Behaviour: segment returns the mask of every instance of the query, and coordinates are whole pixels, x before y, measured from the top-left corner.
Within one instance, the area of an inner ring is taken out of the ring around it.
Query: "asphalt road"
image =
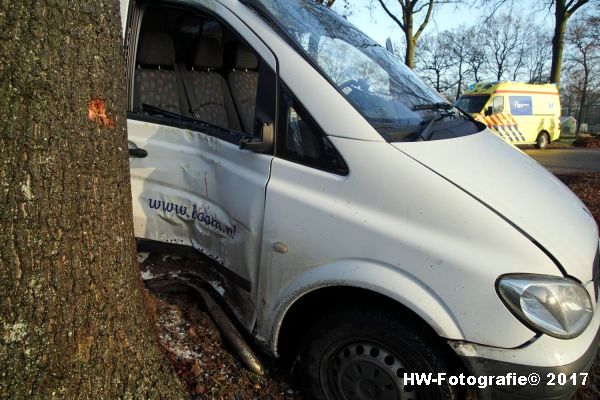
[[[523,151],[533,158],[553,173],[564,173],[593,172],[600,173],[600,149],[569,148],[567,149],[550,149],[541,150],[533,149],[523,149]]]

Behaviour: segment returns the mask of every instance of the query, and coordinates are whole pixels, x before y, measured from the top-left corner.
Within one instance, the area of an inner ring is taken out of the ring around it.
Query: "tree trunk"
[[[587,100],[587,89],[589,73],[586,68],[584,72],[584,79],[580,101],[579,106],[578,117],[577,121],[576,128],[575,140],[578,140],[580,135],[581,125],[583,121],[585,114],[584,110],[585,104]]]
[[[406,46],[405,59],[405,63],[409,68],[413,69],[414,67],[415,46],[415,42],[413,38],[409,38],[407,34]]]
[[[404,27],[403,29],[405,36],[406,40],[405,59],[405,65],[412,69],[414,68],[414,60],[416,43],[415,39],[413,35],[413,21],[412,10],[410,11],[404,9],[403,12]]]
[[[107,399],[184,398],[181,386],[159,350],[145,312],[134,248],[126,135],[124,64],[118,1],[64,0],[18,1],[2,0],[0,5],[0,192],[2,199],[0,210],[0,399]]]
[[[559,83],[562,66],[563,50],[566,30],[568,18],[568,14],[564,8],[564,1],[556,1],[555,10],[555,27],[552,42],[552,59],[550,77],[550,83]]]
[[[414,62],[416,43],[412,34],[412,29],[407,29],[405,33],[406,40],[405,59],[405,65],[409,67],[410,69],[414,69]]]

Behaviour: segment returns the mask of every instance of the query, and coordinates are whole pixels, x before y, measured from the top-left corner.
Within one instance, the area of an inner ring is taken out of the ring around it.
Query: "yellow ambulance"
[[[493,83],[481,83],[471,84],[466,92],[457,101],[456,106],[469,113],[477,120],[485,124],[495,133],[508,142],[515,145],[528,144],[535,144],[537,148],[545,148],[550,142],[558,139],[560,135],[559,119],[561,111],[558,89],[555,84],[530,84],[514,82],[495,82]]]

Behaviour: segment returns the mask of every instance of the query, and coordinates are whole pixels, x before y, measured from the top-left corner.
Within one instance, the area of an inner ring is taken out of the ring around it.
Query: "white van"
[[[561,183],[537,163],[443,100],[397,59],[335,13],[309,0],[169,0],[123,3],[129,101],[128,125],[134,224],[139,245],[193,248],[213,262],[199,264],[196,274],[219,289],[216,293],[261,347],[274,356],[299,357],[299,367],[307,382],[303,389],[307,399],[374,399],[459,398],[466,388],[450,376],[493,376],[506,378],[475,385],[481,397],[567,398],[583,381],[599,343],[598,280],[598,228],[585,206]],[[409,374],[435,373],[429,385]],[[521,379],[538,375],[542,383],[520,385]]]

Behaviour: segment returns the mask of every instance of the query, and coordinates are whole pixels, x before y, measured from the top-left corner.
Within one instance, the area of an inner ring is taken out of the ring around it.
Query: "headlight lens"
[[[587,290],[577,282],[570,279],[543,275],[523,274],[515,274],[502,277],[499,282],[498,289],[500,296],[507,306],[534,329],[555,337],[565,339],[576,337],[585,330],[592,318],[593,312],[591,300]]]

